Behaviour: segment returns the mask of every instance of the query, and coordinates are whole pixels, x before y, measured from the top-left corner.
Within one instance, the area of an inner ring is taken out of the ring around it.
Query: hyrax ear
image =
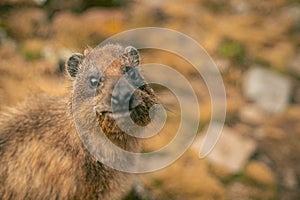
[[[68,59],[65,64],[67,70],[69,75],[74,78],[75,76],[76,78],[77,73],[81,63],[82,63],[84,56],[82,54],[78,53],[74,54],[70,57]]]
[[[140,60],[140,56],[138,50],[135,48],[131,46],[127,46],[124,51],[125,51],[125,53],[128,57],[131,65],[132,64],[134,66],[139,66],[141,62]]]
[[[84,54],[84,57],[88,56],[88,55],[92,50],[92,48],[88,46],[87,47],[84,51],[83,56]]]

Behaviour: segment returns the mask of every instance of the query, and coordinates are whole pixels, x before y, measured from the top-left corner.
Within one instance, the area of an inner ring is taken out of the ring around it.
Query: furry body
[[[86,51],[84,55],[77,54],[68,60],[67,65],[70,75],[80,87],[68,97],[64,98],[44,96],[33,98],[4,114],[0,115],[0,199],[99,199],[108,200],[120,199],[132,188],[133,178],[131,174],[126,173],[115,170],[97,161],[84,146],[77,132],[72,113],[72,97],[76,96],[81,103],[89,101],[97,102],[95,109],[97,113],[90,114],[87,109],[83,106],[80,114],[84,115],[86,126],[92,131],[97,130],[99,126],[112,142],[126,150],[137,152],[141,149],[137,139],[122,132],[116,125],[111,117],[107,114],[110,102],[106,99],[110,99],[113,82],[113,78],[122,76],[124,66],[130,66],[135,65],[129,54],[119,56],[125,49],[117,45],[108,45],[104,47]],[[142,125],[146,123],[148,115],[147,110],[154,102],[153,90],[145,87],[144,91],[138,91],[138,96],[142,96],[144,100],[131,110],[133,119]],[[99,78],[102,82],[95,86],[95,96],[89,94],[90,87],[86,87],[86,77],[90,77],[89,73],[102,71],[103,65],[110,66],[105,73],[105,79]],[[111,159],[123,160],[111,150],[95,144],[97,149],[105,154],[111,155]],[[118,59],[109,63],[108,59]]]

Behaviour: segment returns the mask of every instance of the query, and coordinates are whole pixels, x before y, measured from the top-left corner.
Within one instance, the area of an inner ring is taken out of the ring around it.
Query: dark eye
[[[91,88],[94,88],[98,86],[99,82],[99,78],[92,76],[89,78],[89,83]]]

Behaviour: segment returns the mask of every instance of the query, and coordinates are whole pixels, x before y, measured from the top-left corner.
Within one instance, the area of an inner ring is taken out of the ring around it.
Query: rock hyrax
[[[81,124],[87,131],[85,136],[99,129],[115,144],[128,151],[138,152],[140,147],[138,139],[127,134],[117,126],[115,119],[130,115],[134,122],[142,127],[150,123],[149,110],[156,102],[156,98],[151,88],[146,84],[142,86],[134,87],[136,82],[143,82],[144,78],[136,68],[141,62],[136,48],[110,44],[104,46],[85,50],[83,54],[74,54],[66,61],[66,70],[72,79],[73,87],[70,91],[71,95],[65,98],[52,97],[44,95],[30,99],[6,113],[0,115],[0,199],[7,199],[119,199],[128,192],[132,185],[133,180],[130,174],[118,171],[105,165],[91,155],[84,145],[77,131],[74,119],[74,111],[82,118]],[[122,159],[117,157],[112,150],[95,144],[96,150],[111,156],[110,159]],[[120,83],[113,94],[113,90],[120,77],[126,75],[126,80]],[[74,110],[74,101],[80,106]],[[115,112],[112,112],[112,105],[115,105]]]

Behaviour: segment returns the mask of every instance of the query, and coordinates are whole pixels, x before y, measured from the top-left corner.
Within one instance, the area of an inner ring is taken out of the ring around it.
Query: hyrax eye
[[[97,77],[91,76],[89,79],[89,83],[91,88],[94,88],[98,86],[99,82],[99,78]]]

